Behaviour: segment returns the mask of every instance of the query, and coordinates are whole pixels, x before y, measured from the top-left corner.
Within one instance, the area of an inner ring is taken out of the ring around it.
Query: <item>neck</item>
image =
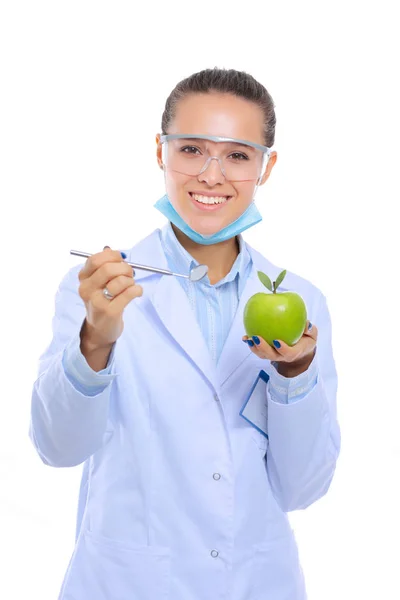
[[[172,228],[179,242],[190,255],[201,264],[208,265],[208,277],[212,285],[224,278],[230,271],[239,253],[239,244],[236,237],[227,240],[218,244],[204,245],[194,242],[174,225],[171,223]]]

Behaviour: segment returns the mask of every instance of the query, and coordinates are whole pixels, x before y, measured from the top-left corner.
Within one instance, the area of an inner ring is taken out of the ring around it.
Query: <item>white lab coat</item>
[[[318,353],[319,374],[317,385],[305,398],[291,404],[278,404],[268,398],[269,441],[238,414],[261,368],[268,373],[274,368],[269,361],[258,359],[242,341],[244,305],[250,296],[264,289],[256,274],[259,269],[275,279],[280,270],[248,246],[255,263],[217,367],[213,363],[183,288],[175,278],[136,270],[136,281],[143,285],[144,295],[130,303],[124,314],[125,328],[115,347],[115,379],[103,392],[94,397],[84,396],[71,385],[64,372],[61,360],[65,346],[79,333],[86,312],[78,293],[78,266],[70,270],[58,290],[52,342],[42,358],[39,377],[34,384],[30,435],[43,462],[56,467],[75,466],[85,461],[80,492],[76,544],[60,593],[59,600],[305,600],[306,593],[296,545],[286,512],[307,507],[326,493],[332,479],[339,450],[340,435],[336,417],[336,374],[331,348],[330,321],[324,297],[312,284],[289,272],[281,288],[293,289],[305,298],[309,319],[319,327]],[[129,261],[168,268],[160,241],[160,230],[155,231],[127,252]]]

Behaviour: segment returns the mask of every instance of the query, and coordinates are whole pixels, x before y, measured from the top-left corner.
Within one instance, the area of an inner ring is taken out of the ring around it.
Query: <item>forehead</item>
[[[237,97],[231,94],[222,94],[213,92],[205,94],[201,93],[191,94],[178,102],[175,116],[168,128],[168,134],[182,133],[221,136],[252,141],[264,145],[263,131],[264,126],[262,109],[254,103],[245,99]]]

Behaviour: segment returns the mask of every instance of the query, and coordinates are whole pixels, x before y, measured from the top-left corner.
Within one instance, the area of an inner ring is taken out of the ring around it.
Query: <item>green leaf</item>
[[[280,284],[281,284],[285,277],[287,272],[286,270],[283,270],[279,275],[275,283],[275,290],[277,290]]]
[[[273,290],[272,284],[270,278],[264,273],[260,271],[258,271],[258,276],[260,280],[266,288],[272,292]]]

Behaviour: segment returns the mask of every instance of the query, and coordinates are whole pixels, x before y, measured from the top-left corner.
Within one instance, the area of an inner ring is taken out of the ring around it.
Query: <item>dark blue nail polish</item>
[[[258,336],[252,336],[252,338],[255,344],[258,345],[260,344],[260,338],[259,340]]]
[[[311,330],[313,326],[311,322],[310,322],[308,326],[308,330]]]
[[[247,344],[247,341],[249,340],[246,339],[241,341],[243,341],[243,342]]]
[[[248,343],[249,347],[253,347],[254,346],[254,342],[252,340],[248,340]]]
[[[276,348],[280,348],[281,346],[280,342],[276,340],[273,340],[273,343]]]
[[[126,259],[127,257],[127,256],[124,252],[120,252],[123,259]]]

